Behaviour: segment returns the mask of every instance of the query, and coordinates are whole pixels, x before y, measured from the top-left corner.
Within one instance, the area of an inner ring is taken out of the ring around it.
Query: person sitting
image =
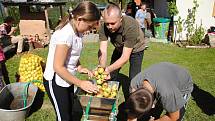
[[[12,27],[12,25],[15,21],[13,17],[9,16],[4,19],[4,23],[0,25],[0,37],[2,41],[2,43],[11,43],[13,44],[18,43],[17,52],[17,54],[20,54],[22,52],[23,48],[23,44],[24,40],[22,36],[15,36],[13,35],[16,31],[18,28],[19,27]]]
[[[190,75],[187,70],[175,64],[167,62],[160,62],[162,63],[155,64],[146,69],[143,73],[142,71],[131,80],[130,91],[131,93],[126,103],[126,111],[128,115],[128,121],[136,121],[137,119],[141,121],[147,120],[152,121],[156,120],[163,121],[182,121],[183,117],[185,113],[187,103],[193,89],[193,84],[192,79]],[[160,115],[163,111],[163,108],[166,112],[166,114],[160,117]]]

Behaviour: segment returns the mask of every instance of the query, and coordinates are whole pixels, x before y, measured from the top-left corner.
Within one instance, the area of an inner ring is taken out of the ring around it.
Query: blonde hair
[[[77,19],[80,16],[82,16],[82,19],[85,21],[98,21],[100,18],[100,12],[96,5],[93,3],[89,1],[84,1],[80,3],[70,12],[69,13],[68,15],[64,17],[56,28],[56,30],[61,29],[68,23],[73,19]]]

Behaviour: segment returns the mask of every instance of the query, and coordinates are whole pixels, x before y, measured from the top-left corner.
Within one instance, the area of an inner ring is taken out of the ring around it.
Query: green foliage
[[[197,45],[202,43],[203,38],[205,34],[205,31],[203,27],[202,26],[201,24],[198,28],[196,25],[196,29],[195,29],[193,34],[191,35],[189,41],[188,39],[189,44],[192,44]]]
[[[168,3],[168,12],[170,16],[176,16],[179,12],[177,8],[176,3],[175,1],[171,1],[169,2]]]
[[[191,36],[194,34],[195,30],[194,25],[195,27],[195,22],[196,18],[195,20],[197,8],[199,7],[199,3],[198,5],[197,0],[195,0],[193,1],[194,5],[192,9],[188,9],[188,14],[186,19],[184,23],[185,30],[187,31],[187,34],[186,34],[188,42],[193,42],[191,41],[190,40]]]
[[[182,17],[179,16],[177,23],[177,33],[181,33],[183,30],[183,25],[182,25],[184,20],[180,18]]]
[[[20,8],[11,6],[9,7],[8,8],[8,12],[9,16],[12,16],[15,20],[15,24],[17,25],[18,24],[20,19],[19,9]]]

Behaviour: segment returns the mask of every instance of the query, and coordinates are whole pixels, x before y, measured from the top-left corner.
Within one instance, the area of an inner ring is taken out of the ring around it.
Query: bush
[[[193,44],[196,45],[203,43],[203,38],[205,34],[205,31],[203,27],[202,26],[201,24],[198,28],[197,26],[196,29],[195,29],[193,34],[191,35],[189,40],[188,41],[191,46]]]

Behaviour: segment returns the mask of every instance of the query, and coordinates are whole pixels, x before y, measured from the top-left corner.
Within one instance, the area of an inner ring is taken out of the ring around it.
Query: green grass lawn
[[[196,84],[194,93],[188,105],[186,114],[185,121],[215,121],[215,85],[215,49],[210,48],[208,49],[192,49],[180,48],[174,45],[169,44],[155,43],[151,43],[149,49],[145,51],[142,69],[146,68],[155,63],[166,61],[181,65],[189,70],[193,78],[194,83]],[[95,68],[98,62],[97,59],[97,52],[99,47],[99,43],[87,43],[84,47],[82,54],[81,60],[81,64],[91,69]],[[41,109],[34,113],[29,117],[28,116],[27,121],[55,121],[55,115],[52,106],[49,101],[49,99],[45,96],[43,105]],[[8,60],[6,64],[10,75],[11,82],[15,82],[15,76],[14,76],[18,69],[18,64],[21,56],[15,56]],[[42,49],[34,50],[33,53],[37,54],[45,58],[46,58],[48,52],[48,48]],[[128,76],[128,64],[123,66],[120,72]],[[109,46],[108,60],[110,60],[111,52],[114,48],[111,46]],[[122,93],[120,93],[120,97],[119,102],[123,101]],[[77,76],[83,79],[87,78],[80,75]]]

